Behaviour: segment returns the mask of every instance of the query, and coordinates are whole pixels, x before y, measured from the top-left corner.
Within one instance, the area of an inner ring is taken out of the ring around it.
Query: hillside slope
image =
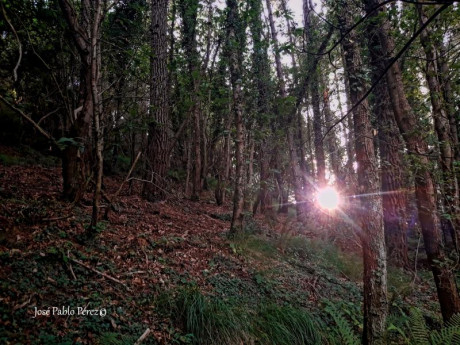
[[[163,203],[149,203],[125,188],[115,203],[116,209],[109,214],[109,221],[100,222],[98,237],[88,243],[81,236],[90,220],[91,194],[85,195],[80,205],[73,206],[60,200],[60,168],[42,166],[19,159],[0,164],[0,344],[132,344],[148,330],[142,344],[281,344],[326,343],[339,338],[346,327],[355,340],[361,328],[361,263],[358,253],[345,253],[328,242],[296,233],[294,221],[288,217],[247,219],[244,237],[231,240],[227,239],[230,217],[230,205],[216,206],[211,197],[193,202],[172,195]],[[433,287],[426,282],[427,272],[422,272],[417,279],[399,270],[392,270],[390,276],[393,318],[389,319],[397,325],[406,322],[410,305],[421,304],[431,313],[433,322],[439,318]],[[105,178],[105,193],[112,196],[121,182],[120,178]],[[337,325],[344,320],[346,325]]]

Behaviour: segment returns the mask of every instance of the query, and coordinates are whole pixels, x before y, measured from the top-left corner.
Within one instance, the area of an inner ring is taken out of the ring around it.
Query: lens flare
[[[326,187],[324,188],[319,190],[317,196],[317,200],[320,206],[321,207],[325,209],[330,211],[334,210],[338,208],[340,203],[340,198],[338,192],[332,187]]]

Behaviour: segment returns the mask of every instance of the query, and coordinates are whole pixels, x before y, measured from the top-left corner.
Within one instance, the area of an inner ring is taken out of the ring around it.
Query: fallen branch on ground
[[[111,276],[110,276],[103,272],[101,272],[93,268],[79,260],[69,257],[70,260],[75,263],[87,269],[112,281],[124,286],[128,291],[130,291],[129,287],[126,284],[119,280]]]
[[[150,333],[151,331],[148,327],[146,330],[141,336],[134,344],[134,345],[138,345],[141,344],[142,341],[145,340]]]

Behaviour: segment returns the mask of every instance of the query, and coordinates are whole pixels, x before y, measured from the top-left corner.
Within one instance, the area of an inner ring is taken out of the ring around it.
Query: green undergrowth
[[[117,237],[109,236],[103,241],[95,241],[79,247],[70,233],[54,223],[34,234],[34,241],[40,244],[40,249],[28,251],[22,248],[0,253],[0,267],[8,271],[7,279],[0,281],[0,344],[133,344],[148,327],[162,336],[162,341],[150,335],[142,344],[281,344],[358,344],[363,330],[361,271],[362,265],[360,256],[340,249],[331,243],[298,235],[282,235],[267,232],[254,221],[244,234],[222,244],[222,248],[197,272],[182,270],[176,259],[175,252],[187,246],[203,244],[203,240],[199,237],[188,240],[172,234],[153,239],[147,235],[141,235],[144,245],[142,254],[135,245],[119,252],[119,260],[135,266],[147,260],[161,265],[161,275],[166,283],[150,285],[137,289],[134,284],[136,276],[121,276],[126,270],[107,258],[106,254],[119,244]],[[454,343],[458,338],[456,324],[442,324],[434,298],[434,287],[428,283],[431,277],[421,270],[416,274],[389,266],[389,313],[386,336],[389,344],[414,344],[424,336],[426,344]],[[107,317],[32,319],[33,306],[64,306],[76,307],[107,308]],[[115,283],[74,262],[70,258],[78,260],[99,271],[126,281],[127,286]],[[110,224],[100,223],[105,226],[104,233],[114,231]],[[80,217],[74,220],[84,224],[87,219]],[[26,224],[25,218],[18,218],[18,224]]]
[[[323,240],[309,239],[298,235],[284,236],[275,233],[270,236],[248,234],[244,234],[232,241],[230,245],[235,255],[245,258],[252,267],[263,267],[253,271],[253,281],[258,294],[251,293],[254,299],[263,304],[264,299],[310,309],[316,317],[315,322],[328,332],[321,337],[324,344],[359,344],[363,330],[362,319],[362,258],[357,253],[345,252],[334,245]],[[388,270],[389,309],[387,332],[385,336],[390,344],[418,344],[410,331],[414,326],[413,310],[415,306],[428,322],[425,326],[426,333],[437,338],[425,344],[437,343],[438,332],[442,338],[442,332],[456,332],[452,329],[446,331],[440,319],[438,305],[432,297],[436,292],[429,275],[424,271],[419,271],[415,277],[413,272],[390,266]],[[300,288],[305,281],[309,282],[304,288]],[[446,344],[456,344],[455,339]],[[247,287],[240,291],[251,291]],[[263,263],[269,262],[269,269]]]
[[[197,289],[182,289],[174,293],[170,292],[160,295],[156,302],[156,306],[159,312],[168,317],[174,324],[182,329],[184,334],[178,337],[183,343],[208,345],[215,344],[232,344],[251,343],[272,345],[323,344],[323,337],[318,319],[308,311],[300,308],[296,308],[290,305],[277,305],[270,301],[265,301],[249,307],[236,299],[223,300],[216,296],[206,296]]]
[[[162,293],[156,299],[154,305],[157,312],[171,323],[168,328],[175,344],[197,344],[210,345],[215,344],[232,345],[243,344],[277,345],[306,344],[357,345],[361,343],[362,323],[362,316],[358,306],[344,301],[338,303],[323,301],[323,310],[314,311],[288,304],[278,304],[270,300],[261,300],[255,304],[249,305],[236,298],[225,300],[215,295],[205,295],[196,287],[188,287]],[[436,345],[460,344],[460,315],[456,315],[444,325],[429,326],[422,312],[416,308],[411,308],[408,314],[392,314],[388,319],[388,326],[384,335],[386,343],[415,345],[419,344]]]
[[[4,153],[0,153],[0,164],[7,166],[18,165],[28,166],[35,165],[39,165],[45,167],[55,167],[59,165],[59,158],[54,156],[42,153],[27,146],[22,146],[18,148],[17,155],[13,155]]]
[[[142,321],[145,314],[151,308],[155,290],[150,293],[128,293],[124,287],[115,285],[109,288],[106,281],[79,265],[71,265],[66,251],[73,248],[70,243],[61,247],[50,246],[39,252],[28,253],[6,252],[0,254],[0,266],[8,271],[8,279],[0,281],[0,344],[54,344],[58,345],[71,344],[88,344],[88,338],[92,344],[132,344],[140,337],[147,327]],[[58,314],[34,317],[35,309],[59,308],[63,306],[78,313],[78,307],[90,310],[105,310],[105,315],[87,316],[63,316]],[[89,252],[80,252],[73,250],[74,257],[91,263],[95,267],[98,258]],[[97,270],[116,275],[113,267],[99,265]],[[153,338],[145,340],[144,344],[156,344]],[[75,276],[70,273],[70,266]]]

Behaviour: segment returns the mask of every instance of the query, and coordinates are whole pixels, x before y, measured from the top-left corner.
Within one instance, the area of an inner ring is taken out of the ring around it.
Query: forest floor
[[[116,212],[110,212],[108,221],[99,222],[97,237],[90,242],[82,242],[82,236],[91,216],[91,193],[85,195],[79,205],[73,206],[61,200],[61,174],[56,161],[32,152],[0,147],[0,344],[134,344],[146,330],[151,330],[141,344],[225,344],[277,344],[275,330],[279,326],[280,315],[310,317],[319,327],[319,337],[342,332],[339,328],[348,327],[357,335],[362,327],[361,261],[358,246],[351,244],[346,250],[346,241],[337,235],[335,243],[324,236],[325,226],[304,231],[288,216],[246,218],[245,235],[235,239],[227,238],[231,215],[231,205],[217,206],[210,194],[204,193],[201,201],[195,202],[172,196],[164,202],[151,203],[125,188],[115,202]],[[435,323],[440,320],[435,291],[428,272],[419,268],[417,273],[389,267],[390,322],[397,330],[407,322],[410,308],[418,305]],[[106,195],[113,195],[124,177],[107,177],[104,181]],[[398,338],[398,330],[388,336]],[[337,325],[341,320],[346,320],[346,325]]]

